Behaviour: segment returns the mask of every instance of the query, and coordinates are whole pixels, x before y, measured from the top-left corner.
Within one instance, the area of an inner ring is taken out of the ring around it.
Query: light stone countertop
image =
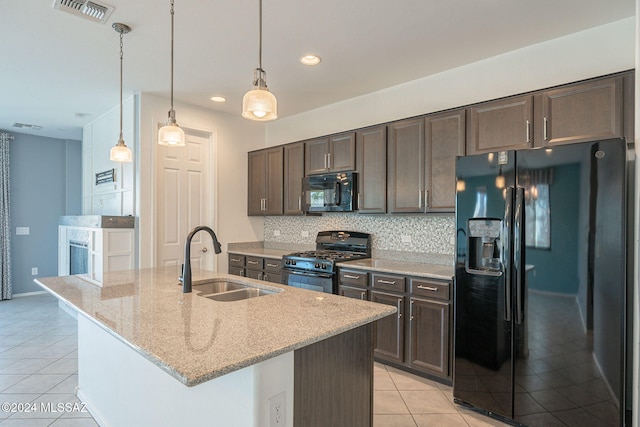
[[[403,275],[408,276],[416,276],[444,280],[452,280],[454,273],[454,267],[446,265],[409,262],[375,258],[368,258],[359,260],[340,262],[336,264],[340,267],[362,269],[363,270]]]
[[[259,247],[254,247],[252,248],[228,249],[228,253],[232,254],[236,254],[250,256],[254,256],[263,257],[281,260],[282,257],[291,253],[295,251],[289,250],[274,249]]]
[[[396,309],[391,306],[326,294],[215,272],[193,270],[193,285],[212,280],[240,282],[264,289],[282,290],[278,293],[238,301],[220,302],[201,297],[197,291],[183,295],[176,268],[157,268],[105,273],[103,287],[98,287],[76,276],[39,278],[34,281],[55,296],[70,305],[140,354],[187,386],[193,386],[268,359],[306,346],[374,321],[394,313]]]

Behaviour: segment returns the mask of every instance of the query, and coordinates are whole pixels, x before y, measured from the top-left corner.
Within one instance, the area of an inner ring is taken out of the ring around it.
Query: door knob
[[[205,253],[209,251],[208,250],[207,247],[203,247],[201,250],[201,252]]]

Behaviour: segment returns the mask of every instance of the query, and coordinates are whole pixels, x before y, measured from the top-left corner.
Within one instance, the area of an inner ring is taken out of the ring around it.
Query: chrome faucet
[[[192,275],[190,257],[190,248],[192,239],[196,233],[203,230],[208,232],[212,237],[214,248],[214,252],[217,254],[221,253],[221,246],[214,232],[210,227],[204,226],[197,226],[191,230],[187,236],[185,244],[185,253],[184,262],[182,270],[182,277],[179,278],[183,285],[183,293],[188,293],[192,292]]]

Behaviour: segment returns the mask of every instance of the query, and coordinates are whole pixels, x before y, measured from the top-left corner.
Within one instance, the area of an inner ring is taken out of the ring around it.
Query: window
[[[550,249],[550,209],[549,184],[540,184],[531,185],[525,192],[525,233],[527,246],[537,248]]]

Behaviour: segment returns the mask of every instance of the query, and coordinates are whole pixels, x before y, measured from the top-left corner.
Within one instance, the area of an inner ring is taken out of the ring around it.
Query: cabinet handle
[[[402,299],[400,298],[398,298],[397,302],[398,318],[399,320],[402,316],[402,313],[401,309],[402,305]]]
[[[300,195],[298,198],[298,210],[301,211],[302,209],[302,204],[301,200],[302,198]]]
[[[331,167],[331,153],[327,153],[327,168],[330,169]]]
[[[260,263],[257,261],[253,261],[249,260],[248,262],[247,260],[247,264],[257,265]]]
[[[344,274],[344,277],[350,279],[354,279],[356,280],[361,278],[359,277],[361,276],[357,275]]]
[[[366,300],[366,291],[362,291],[361,294],[361,298],[359,299],[363,300]]]
[[[243,277],[245,276],[245,272],[246,271],[242,270],[239,272],[239,276]]]
[[[275,264],[267,263],[267,265],[266,263],[267,267],[273,267],[275,268],[280,266],[280,264]]]
[[[430,207],[429,192],[429,190],[426,190],[425,195],[425,211],[426,213],[426,209]]]
[[[230,260],[233,262],[240,262],[241,260],[242,259],[231,258]]]
[[[362,203],[363,193],[358,193],[357,202],[358,206],[356,207],[359,209],[362,207]]]
[[[423,190],[419,190],[418,195],[418,206],[419,210],[421,210],[423,206],[422,202]]]
[[[546,142],[548,139],[548,121],[547,117],[544,117],[543,122],[543,138]]]
[[[422,290],[426,290],[435,292],[439,290],[438,289],[437,287],[433,287],[429,286],[418,285],[417,288]]]
[[[526,142],[529,143],[530,143],[530,121],[528,120],[526,120]]]
[[[389,281],[381,279],[378,279],[377,282],[381,284],[395,285],[397,283],[394,281]]]
[[[257,280],[262,280],[264,275],[261,273],[259,273],[257,277],[259,279]]]
[[[266,273],[265,272],[262,276],[262,280],[266,281],[270,281],[268,279],[268,274]]]
[[[413,298],[410,302],[410,321],[413,321],[414,318],[413,313],[413,306],[414,302]]]
[[[327,155],[329,154],[325,153],[324,156],[324,169],[328,169],[327,162]]]

